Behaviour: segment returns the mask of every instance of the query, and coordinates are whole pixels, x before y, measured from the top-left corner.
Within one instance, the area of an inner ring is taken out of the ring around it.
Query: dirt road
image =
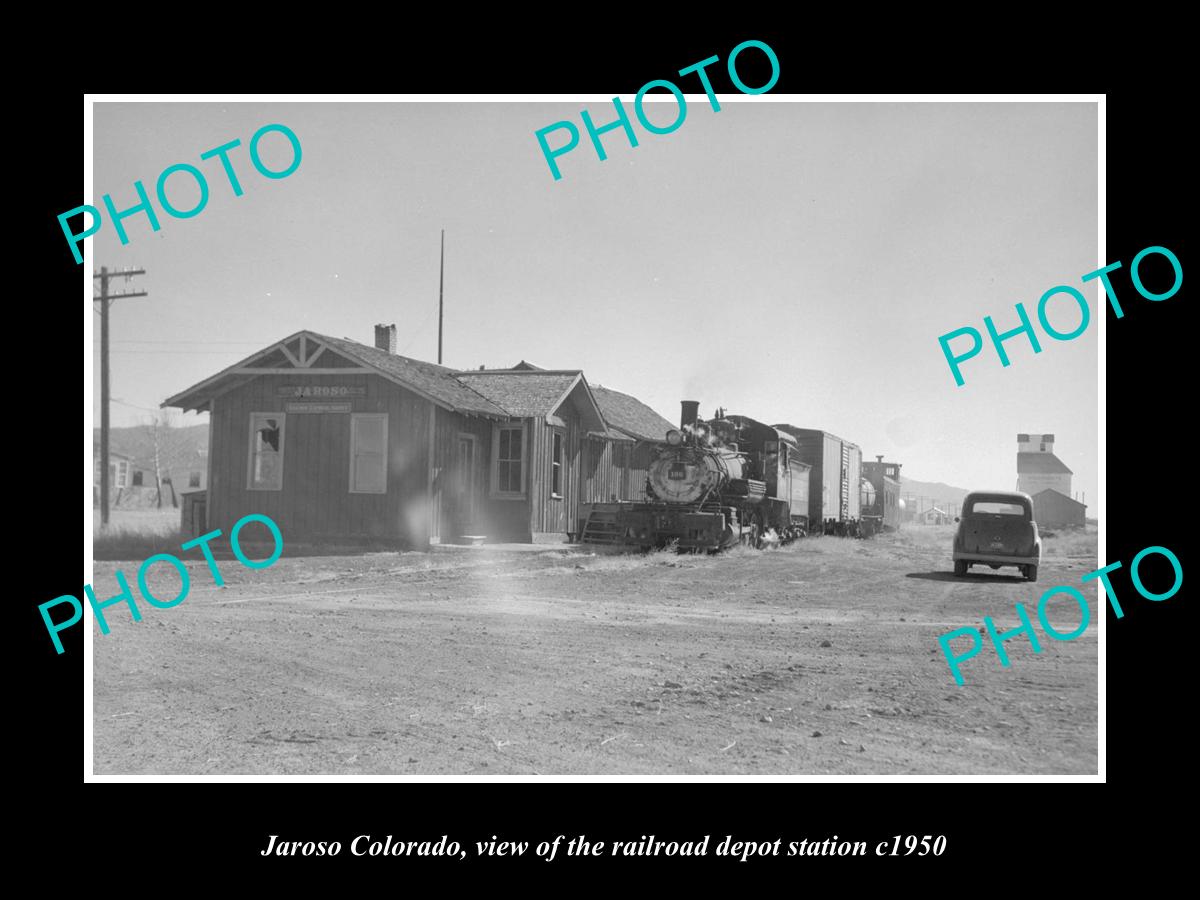
[[[777,551],[739,551],[723,556],[606,556],[562,548],[509,553],[482,548],[354,557],[286,558],[257,573],[222,561],[227,587],[214,588],[203,562],[189,564],[194,587],[186,602],[168,611],[145,607],[141,623],[113,606],[111,635],[94,634],[94,728],[96,773],[642,774],[913,774],[1096,773],[1097,764],[1097,611],[1091,585],[1092,626],[1072,642],[1045,641],[1038,655],[1023,637],[1007,643],[1013,666],[1002,668],[990,646],[963,667],[966,686],[955,685],[936,638],[991,614],[1000,629],[1016,626],[1015,601],[1033,610],[1042,591],[1095,569],[1095,538],[1047,543],[1038,585],[1025,583],[1010,569],[960,580],[950,575],[950,528],[916,528],[867,541],[813,537]],[[132,575],[137,563],[102,563],[93,582],[100,598],[115,594],[114,568]],[[1061,631],[1072,631],[1078,614],[1065,603],[1054,619]],[[167,575],[151,583],[174,597]]]

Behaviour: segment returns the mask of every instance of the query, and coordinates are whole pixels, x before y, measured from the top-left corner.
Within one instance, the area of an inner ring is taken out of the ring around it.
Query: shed
[[[936,506],[933,506],[916,513],[916,520],[922,524],[931,525],[943,525],[949,523],[952,518],[946,511]]]
[[[1086,505],[1075,500],[1054,489],[1046,489],[1032,496],[1035,521],[1041,526],[1053,527],[1076,526],[1084,526],[1086,518]]]

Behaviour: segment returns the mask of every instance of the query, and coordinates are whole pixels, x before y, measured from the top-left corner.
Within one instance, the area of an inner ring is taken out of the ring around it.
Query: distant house
[[[1048,489],[1033,495],[1034,519],[1041,526],[1059,527],[1074,526],[1084,526],[1086,517],[1086,505],[1071,498],[1056,490]]]
[[[210,457],[207,461],[206,527],[226,530],[250,512],[271,516],[287,540],[338,543],[370,539],[412,548],[482,536],[492,541],[561,541],[577,530],[581,502],[642,497],[648,445],[663,442],[672,424],[627,394],[591,387],[580,370],[544,370],[523,361],[510,369],[457,370],[397,355],[395,326],[376,325],[374,347],[305,330],[288,336],[166,400],[164,406],[210,412]]]
[[[938,507],[934,506],[916,513],[915,519],[918,523],[928,525],[941,525],[946,524],[952,521],[952,517],[944,510]]]
[[[132,457],[110,449],[109,458],[109,498],[110,506],[116,506],[126,489],[144,483],[144,470],[140,469]],[[94,441],[93,450],[94,469],[93,476],[93,506],[99,506],[101,485],[101,453],[99,443]]]
[[[188,428],[155,427],[147,425],[112,429],[110,433],[110,503],[111,507],[158,505],[159,493],[155,475],[157,471],[162,483],[162,505],[179,506],[181,493],[205,488],[207,473],[207,426],[201,425]],[[93,444],[95,503],[99,503],[100,448],[98,434]]]
[[[197,448],[191,452],[175,459],[166,471],[164,477],[171,485],[176,495],[189,491],[202,490],[207,486],[207,448]]]

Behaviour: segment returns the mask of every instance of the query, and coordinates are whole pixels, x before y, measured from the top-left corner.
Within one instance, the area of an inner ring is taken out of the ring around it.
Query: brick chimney
[[[375,324],[375,347],[394,355],[397,351],[397,329],[395,324],[386,325],[380,324]]]

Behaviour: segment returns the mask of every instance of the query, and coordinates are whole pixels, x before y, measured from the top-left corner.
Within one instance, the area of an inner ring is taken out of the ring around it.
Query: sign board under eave
[[[352,413],[352,402],[333,402],[329,403],[315,402],[290,402],[285,404],[285,413]]]

